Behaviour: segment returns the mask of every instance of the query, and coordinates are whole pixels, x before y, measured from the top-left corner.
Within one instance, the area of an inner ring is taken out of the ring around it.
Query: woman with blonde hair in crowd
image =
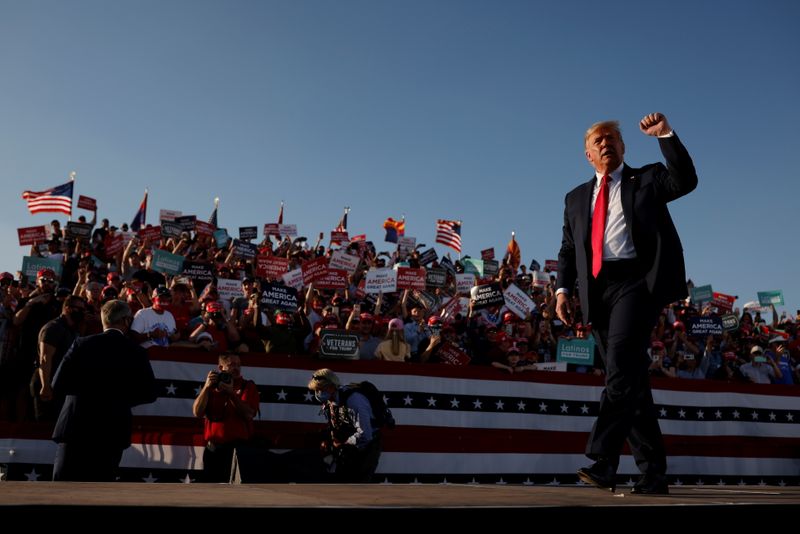
[[[411,355],[410,346],[405,340],[404,333],[404,324],[402,320],[398,318],[394,318],[389,322],[387,334],[385,340],[379,344],[375,351],[376,358],[381,360],[401,362],[408,361]]]

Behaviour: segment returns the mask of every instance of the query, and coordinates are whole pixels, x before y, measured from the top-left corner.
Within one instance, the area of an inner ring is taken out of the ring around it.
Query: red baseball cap
[[[37,280],[41,279],[42,278],[47,278],[53,280],[57,277],[56,276],[55,272],[51,269],[47,268],[41,268],[37,273]]]

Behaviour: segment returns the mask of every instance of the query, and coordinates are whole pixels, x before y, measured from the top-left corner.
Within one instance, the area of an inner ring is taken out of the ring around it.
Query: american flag
[[[461,221],[455,221],[438,219],[437,221],[436,242],[449,247],[453,249],[460,254],[461,250]]]
[[[541,484],[577,484],[576,469],[591,463],[583,454],[587,436],[597,415],[602,384],[601,378],[573,372],[534,372],[507,376],[490,367],[410,364],[390,368],[384,362],[326,360],[344,383],[369,380],[383,392],[399,426],[384,433],[384,449],[378,468],[378,480],[436,482],[498,482]],[[732,384],[709,380],[653,379],[653,394],[667,448],[669,483],[690,485],[797,484],[800,480],[800,390],[795,386]],[[135,408],[133,444],[122,456],[123,480],[177,481],[197,478],[203,457],[202,424],[192,416],[192,405],[209,370],[216,367],[215,355],[173,348],[148,352],[160,392],[157,402]],[[241,374],[257,384],[262,402],[257,431],[271,439],[276,450],[302,447],[308,435],[325,425],[319,406],[305,385],[320,362],[309,358],[250,359]],[[11,464],[7,473],[13,481],[48,472],[56,451],[47,429],[38,424],[0,423],[0,462]],[[633,458],[626,452],[621,459],[619,475],[635,481],[637,472]]]
[[[350,208],[345,206],[343,215],[338,224],[334,230],[336,232],[343,232],[347,231],[347,219]],[[341,241],[337,239],[331,239],[331,244],[341,244]]]
[[[213,225],[215,227],[219,226],[218,225],[218,213],[219,199],[218,197],[214,199],[214,208],[211,215],[208,220],[208,223]]]
[[[28,208],[31,214],[46,212],[57,212],[64,213],[71,216],[73,190],[74,182],[70,181],[66,183],[46,190],[41,192],[23,191],[22,198],[27,201]]]

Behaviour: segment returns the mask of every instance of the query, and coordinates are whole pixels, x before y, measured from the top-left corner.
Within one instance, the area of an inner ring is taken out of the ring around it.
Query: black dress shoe
[[[601,462],[597,462],[591,466],[579,469],[577,473],[579,478],[584,482],[592,485],[601,489],[607,489],[614,493],[616,485],[616,468],[609,463]]]
[[[669,494],[667,479],[665,475],[647,473],[637,482],[631,490],[631,494],[654,495],[664,495]]]

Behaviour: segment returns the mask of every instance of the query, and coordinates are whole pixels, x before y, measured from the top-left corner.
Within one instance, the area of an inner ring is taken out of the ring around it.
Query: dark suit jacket
[[[638,258],[645,270],[645,278],[655,306],[660,307],[685,297],[687,293],[683,249],[666,204],[688,193],[696,187],[698,179],[691,158],[677,136],[659,139],[659,144],[667,165],[656,163],[638,169],[623,165],[621,197],[623,212]],[[571,293],[577,280],[584,321],[591,321],[588,294],[588,281],[591,274],[592,253],[591,248],[591,202],[596,180],[594,174],[590,181],[579,186],[566,195],[562,244],[559,254],[558,288],[567,288]]]
[[[56,393],[67,396],[53,432],[53,440],[59,443],[90,443],[94,446],[107,446],[122,449],[127,448],[131,443],[132,418],[131,407],[155,401],[156,395],[154,375],[146,351],[117,330],[108,330],[103,333],[78,339],[64,358],[53,379],[53,387]]]

